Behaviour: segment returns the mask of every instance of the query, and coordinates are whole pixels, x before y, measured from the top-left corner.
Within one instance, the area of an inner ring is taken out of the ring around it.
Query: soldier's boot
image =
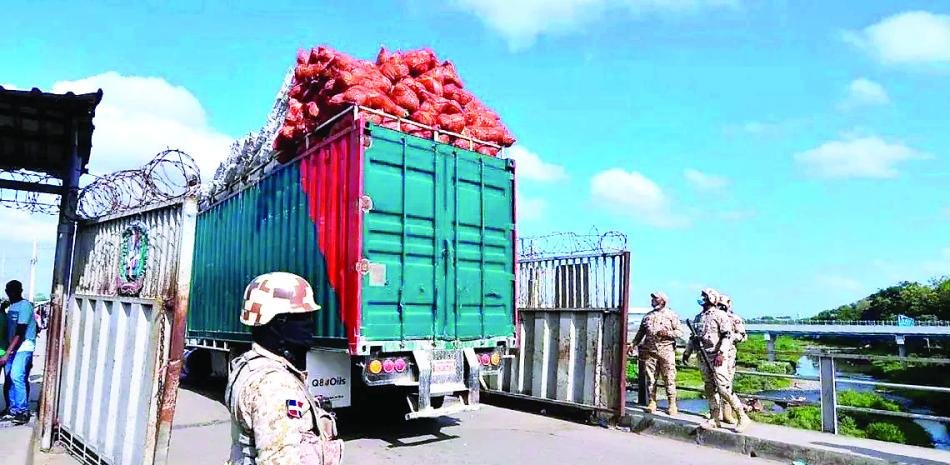
[[[731,424],[736,424],[737,422],[732,407],[727,404],[723,405],[722,412],[722,423]]]
[[[678,410],[676,400],[675,398],[671,398],[670,400],[669,398],[669,406],[667,411],[669,416],[675,416],[678,414]]]
[[[720,421],[714,418],[710,418],[699,425],[700,429],[711,430],[717,429],[721,427]]]
[[[656,409],[657,409],[657,405],[655,400],[650,400],[650,401],[646,407],[647,412],[652,413],[650,414],[655,413]]]
[[[752,421],[744,411],[740,412],[738,423],[735,429],[736,431],[741,433],[751,425]]]

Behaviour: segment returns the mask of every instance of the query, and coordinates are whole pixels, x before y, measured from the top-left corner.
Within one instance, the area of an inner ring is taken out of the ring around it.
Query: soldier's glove
[[[626,352],[627,356],[632,358],[638,356],[638,350],[636,346],[632,344],[628,344]]]
[[[718,353],[713,357],[713,362],[714,366],[719,367],[723,365],[723,355],[722,353]]]

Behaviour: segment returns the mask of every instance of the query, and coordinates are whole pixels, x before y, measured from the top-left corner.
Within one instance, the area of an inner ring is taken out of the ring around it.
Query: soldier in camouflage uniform
[[[668,414],[672,416],[677,414],[676,393],[676,362],[675,349],[676,339],[682,335],[681,323],[676,313],[667,306],[668,298],[663,292],[654,292],[651,296],[651,303],[653,310],[645,315],[631,344],[638,347],[639,357],[643,360],[649,401],[647,408],[652,414],[656,409],[657,387],[657,370],[663,379],[669,403]]]
[[[718,307],[725,312],[732,322],[733,343],[725,355],[726,359],[726,365],[730,367],[729,376],[729,384],[730,390],[732,390],[737,367],[737,345],[747,339],[745,327],[742,318],[732,311],[732,300],[730,296],[724,294],[719,297]],[[722,417],[723,423],[736,424],[736,417],[735,413],[727,403],[722,403],[720,398]]]
[[[269,273],[258,277],[246,288],[240,322],[252,328],[253,347],[232,362],[225,398],[232,420],[232,445],[229,464],[234,465],[337,465],[342,462],[343,444],[337,437],[335,418],[316,404],[306,389],[306,356],[313,336],[314,314],[320,307],[314,302],[312,288],[303,278],[289,273]]]
[[[733,321],[718,307],[719,293],[712,289],[704,289],[698,302],[704,308],[694,321],[698,334],[692,338],[682,361],[687,364],[693,350],[705,352],[708,365],[700,353],[699,360],[699,367],[704,380],[704,387],[709,405],[711,418],[700,426],[707,429],[719,428],[721,415],[719,400],[720,398],[739,414],[739,419],[736,431],[742,431],[752,422],[745,413],[740,400],[731,390],[730,379],[731,369],[726,354],[733,343]]]

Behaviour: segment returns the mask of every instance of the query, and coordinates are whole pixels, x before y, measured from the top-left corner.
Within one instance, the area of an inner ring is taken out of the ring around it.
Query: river
[[[763,391],[757,394],[770,397],[791,399],[804,397],[807,401],[818,402],[820,398],[820,390],[817,382],[804,382],[798,381],[797,387],[785,390]],[[946,424],[928,420],[913,420],[929,433],[936,449],[950,450],[950,435]],[[901,405],[906,411],[923,414],[933,414],[932,410],[916,404],[910,399],[890,393],[881,393],[884,397]],[[816,359],[804,355],[798,360],[796,374],[802,377],[818,377],[819,373]],[[692,412],[709,413],[708,405],[705,399],[686,399],[678,401],[681,410]],[[853,370],[848,364],[837,364],[837,376],[845,378],[874,381],[875,377]],[[844,383],[838,383],[838,390],[844,389],[864,392],[875,391],[873,386]],[[657,403],[660,408],[666,408],[666,400]],[[781,407],[776,407],[776,411],[781,411]]]

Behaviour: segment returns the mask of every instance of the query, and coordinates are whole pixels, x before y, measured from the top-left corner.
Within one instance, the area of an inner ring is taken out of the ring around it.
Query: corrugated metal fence
[[[514,357],[507,360],[505,368],[494,386],[505,392],[594,408],[619,413],[623,411],[625,387],[625,362],[626,324],[630,271],[630,252],[610,254],[567,257],[521,261],[517,267],[517,304],[519,323],[519,348]]]
[[[73,262],[72,289],[64,318],[57,414],[59,440],[69,452],[86,464],[163,464],[166,455],[178,384],[193,246],[196,205],[192,199],[78,226]]]

